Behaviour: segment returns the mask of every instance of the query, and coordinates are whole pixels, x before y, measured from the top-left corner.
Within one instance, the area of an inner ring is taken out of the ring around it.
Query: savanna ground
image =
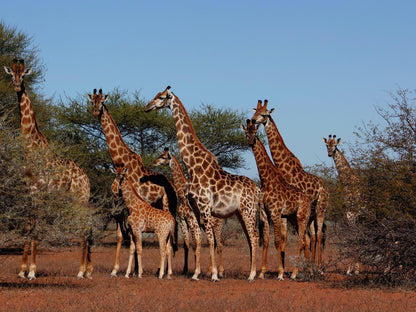
[[[185,276],[181,274],[183,266],[183,248],[179,249],[174,259],[174,275],[172,280],[159,280],[154,276],[158,265],[159,249],[153,237],[146,237],[143,250],[144,275],[142,279],[124,277],[128,254],[128,250],[125,246],[122,251],[121,270],[117,278],[110,278],[115,252],[115,235],[111,231],[108,237],[101,245],[93,247],[93,257],[94,267],[93,280],[77,280],[79,247],[53,249],[49,248],[40,248],[38,256],[37,280],[31,281],[18,279],[17,275],[22,253],[18,250],[3,250],[0,256],[1,271],[0,276],[0,311],[241,311],[416,311],[416,292],[407,290],[357,287],[347,287],[339,281],[346,278],[343,273],[345,266],[336,259],[336,250],[330,238],[327,242],[325,258],[327,265],[325,275],[313,281],[306,281],[302,276],[296,281],[291,281],[287,275],[284,281],[276,280],[276,253],[273,244],[269,251],[268,272],[264,280],[257,279],[251,283],[246,282],[249,272],[249,250],[245,239],[240,234],[227,237],[224,253],[225,276],[217,283],[211,282],[207,273],[209,262],[209,253],[207,245],[203,244],[202,255],[202,265],[204,273],[198,282],[189,280],[191,275]],[[290,235],[287,253],[287,271],[291,271],[295,251],[296,239]],[[259,272],[261,262],[261,247],[257,255],[257,267]],[[190,256],[190,270],[195,263]]]

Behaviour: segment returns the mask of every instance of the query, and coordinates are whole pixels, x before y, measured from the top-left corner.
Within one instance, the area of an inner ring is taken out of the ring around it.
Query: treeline
[[[344,185],[340,184],[335,167],[318,164],[306,169],[324,180],[330,191],[330,202],[326,219],[336,224],[337,240],[344,256],[354,257],[368,268],[363,272],[376,276],[379,280],[393,285],[415,280],[416,272],[415,222],[416,212],[416,118],[414,93],[406,89],[399,89],[391,94],[391,103],[376,109],[383,121],[377,125],[370,121],[357,128],[355,143],[342,142],[339,147],[346,156],[352,168],[361,179],[361,199],[365,210],[355,207],[359,216],[354,224],[345,221],[346,209],[343,200]],[[110,172],[112,165],[102,128],[98,118],[94,116],[85,96],[57,100],[46,98],[40,91],[44,78],[45,65],[40,56],[40,51],[33,43],[33,38],[0,21],[0,63],[4,66],[9,66],[14,58],[24,59],[27,67],[33,67],[33,73],[24,80],[34,107],[39,127],[52,144],[54,152],[77,162],[86,172],[91,182],[93,213],[84,217],[85,228],[97,223],[100,229],[119,207],[112,196],[110,187],[114,177]],[[1,245],[31,235],[24,222],[26,218],[52,205],[56,208],[43,211],[41,215],[50,217],[44,220],[45,230],[39,231],[38,236],[55,234],[59,241],[67,239],[66,232],[75,233],[79,231],[74,221],[75,211],[69,211],[65,214],[57,214],[58,207],[69,206],[67,199],[57,196],[53,200],[46,194],[35,200],[31,196],[24,180],[32,177],[24,161],[22,147],[19,140],[20,120],[18,102],[9,76],[1,69],[0,80],[0,193]],[[142,156],[145,166],[149,167],[154,159],[167,147],[172,151],[177,151],[175,127],[168,111],[144,113],[145,100],[137,93],[116,89],[103,91],[110,95],[107,105],[126,143]],[[246,166],[242,153],[250,148],[239,126],[247,117],[247,113],[201,104],[198,108],[189,111],[197,135],[203,143],[218,159],[221,165],[229,169],[237,169]],[[66,224],[62,229],[53,225]],[[48,203],[43,206],[39,204],[43,200]],[[80,92],[92,92],[92,90],[80,90]],[[343,133],[334,133],[342,138]]]

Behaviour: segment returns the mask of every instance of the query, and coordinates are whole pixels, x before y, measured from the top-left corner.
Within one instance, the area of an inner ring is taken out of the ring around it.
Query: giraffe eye
[[[159,97],[160,100],[164,100],[165,98],[162,96]]]

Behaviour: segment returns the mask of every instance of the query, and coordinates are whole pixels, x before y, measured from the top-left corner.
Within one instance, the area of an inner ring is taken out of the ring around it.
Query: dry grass
[[[246,279],[249,273],[249,251],[245,240],[230,240],[224,250],[225,277],[218,283],[212,283],[208,275],[204,273],[199,282],[190,281],[190,276],[181,275],[183,260],[183,249],[179,250],[174,259],[174,275],[172,280],[158,280],[155,276],[158,260],[158,246],[151,242],[146,244],[143,251],[144,275],[142,279],[133,278],[125,279],[123,270],[116,279],[109,276],[114,260],[114,244],[106,244],[93,249],[93,259],[95,267],[92,280],[77,280],[79,249],[40,250],[38,261],[38,278],[33,281],[22,280],[17,278],[20,255],[16,253],[0,254],[0,263],[2,267],[0,278],[0,311],[181,311],[275,311],[279,310],[292,311],[416,311],[416,292],[400,290],[390,290],[355,288],[349,289],[333,286],[335,281],[345,278],[334,265],[328,268],[324,278],[314,282],[291,281],[288,277],[282,282],[277,281],[274,270],[276,266],[276,254],[272,247],[269,252],[269,264],[270,272],[266,274],[266,279],[248,283]],[[204,245],[202,257],[203,270],[208,270],[208,248]],[[122,269],[125,269],[128,253],[124,247],[122,257]],[[289,241],[288,255],[294,255],[295,241]],[[257,263],[260,269],[261,250],[259,249]],[[327,254],[333,252],[329,241]],[[287,270],[291,270],[289,261]],[[194,261],[190,261],[191,269]]]

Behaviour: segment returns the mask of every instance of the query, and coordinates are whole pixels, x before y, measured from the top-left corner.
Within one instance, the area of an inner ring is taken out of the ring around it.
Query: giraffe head
[[[258,138],[257,138],[256,134],[259,128],[259,125],[257,124],[255,119],[247,119],[246,124],[246,126],[242,125],[241,126],[241,127],[245,132],[248,142],[250,146],[253,146]]]
[[[12,76],[13,85],[16,92],[20,92],[23,88],[23,80],[25,75],[29,75],[33,69],[29,68],[25,69],[24,62],[23,58],[19,60],[15,59],[14,58],[11,68],[4,65],[4,69],[6,73]]]
[[[93,113],[96,117],[97,116],[101,115],[104,105],[104,103],[108,100],[109,96],[108,94],[103,96],[102,89],[100,89],[98,95],[96,89],[94,89],[93,94],[94,95],[88,94],[87,93],[87,97],[89,101],[93,104]]]
[[[341,138],[336,139],[336,135],[329,135],[328,139],[324,138],[323,137],[323,142],[326,144],[328,153],[328,157],[333,157],[335,154],[337,150],[337,145],[340,143],[341,139]]]
[[[274,108],[273,108],[269,110],[267,108],[268,101],[266,98],[264,101],[264,105],[262,105],[262,101],[258,99],[257,108],[253,108],[254,114],[252,118],[251,119],[256,121],[257,124],[266,124],[266,123],[269,118],[271,114],[274,110]]]
[[[167,107],[171,107],[171,104],[174,98],[174,94],[170,91],[171,86],[169,86],[163,91],[158,93],[152,101],[148,103],[144,110],[147,112],[154,110],[161,109]]]
[[[111,187],[113,194],[117,197],[121,197],[121,186],[125,178],[126,180],[127,178],[127,173],[128,169],[124,167],[124,164],[117,165],[116,163],[114,171],[112,172],[116,175],[115,179],[112,184]]]
[[[163,154],[158,157],[153,163],[152,166],[157,166],[162,165],[164,164],[169,165],[171,158],[171,154],[170,156],[169,149],[167,148],[165,148]]]

